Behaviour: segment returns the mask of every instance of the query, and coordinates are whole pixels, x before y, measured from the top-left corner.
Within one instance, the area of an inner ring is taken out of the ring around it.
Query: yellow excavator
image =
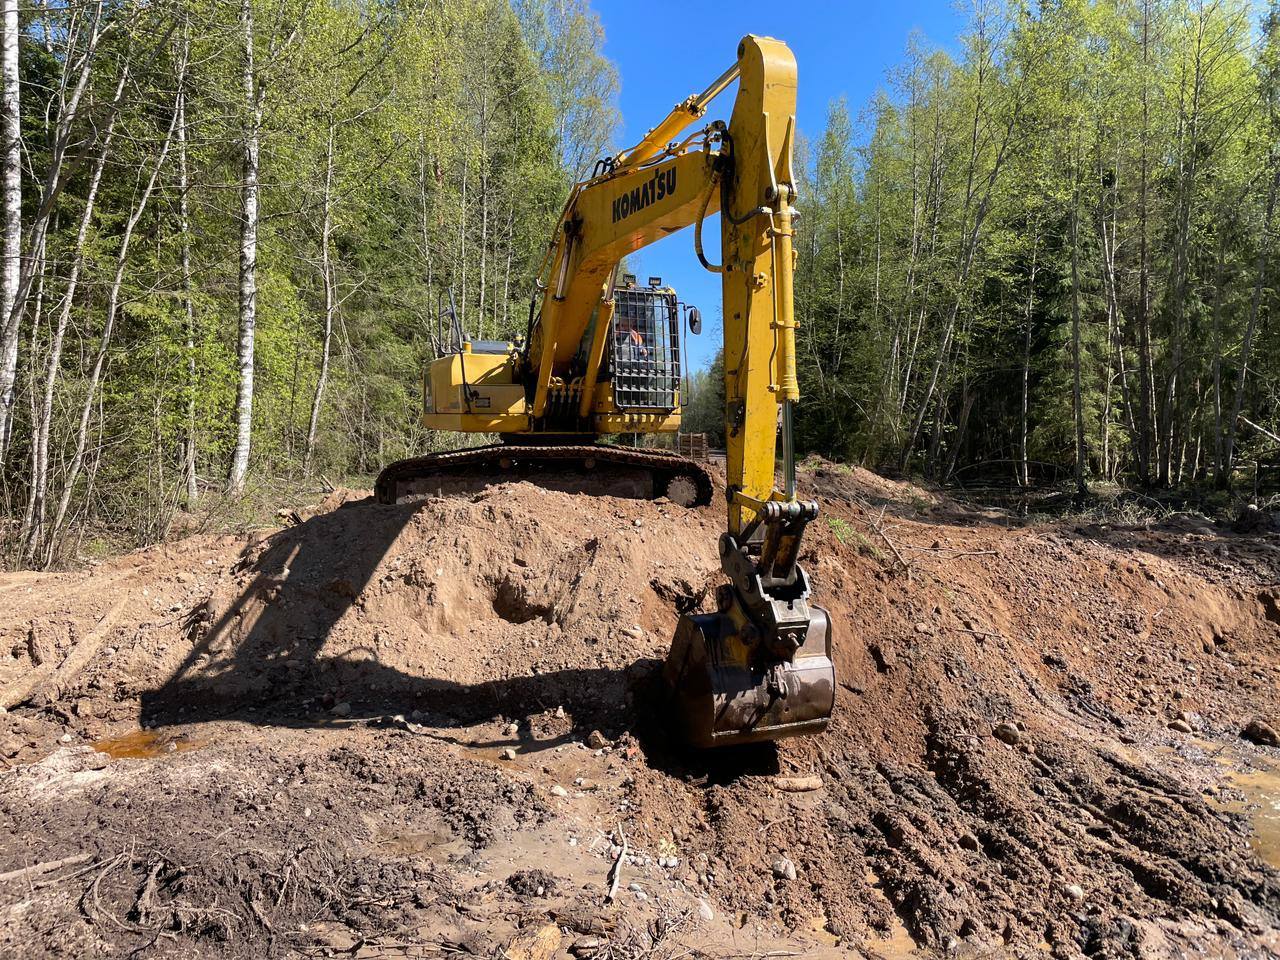
[[[681,398],[680,306],[674,291],[655,278],[646,286],[618,273],[625,256],[690,225],[700,264],[722,275],[728,518],[718,549],[727,583],[717,590],[717,612],[682,615],[662,673],[682,735],[694,746],[711,747],[817,733],[826,728],[835,701],[830,620],[825,610],[809,602],[809,580],[798,559],[805,526],[817,517],[817,503],[797,498],[792,411],[798,399],[793,312],[796,61],[784,42],[750,34],[739,44],[736,62],[700,94],[681,102],[632,149],[598,163],[593,175],[572,189],[543,264],[525,338],[511,342],[468,340],[451,310],[450,343],[441,328],[436,359],[423,372],[423,425],[433,429],[498,435],[500,443],[409,459],[389,465],[377,479],[376,495],[384,503],[406,502],[467,481],[478,485],[519,478],[622,496],[664,498],[688,507],[710,503],[713,482],[701,465],[672,453],[599,442],[607,435],[673,432],[679,430]],[[720,214],[722,264],[709,264],[702,245],[702,222],[717,210]],[[699,125],[710,102],[736,80],[739,87],[730,119]],[[782,451],[782,485],[775,478],[779,432]],[[700,322],[695,309],[684,317],[695,334]]]

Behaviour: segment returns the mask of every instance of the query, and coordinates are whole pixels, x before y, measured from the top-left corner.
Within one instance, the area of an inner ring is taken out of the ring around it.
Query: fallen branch
[[[105,613],[92,630],[77,642],[56,669],[49,665],[42,665],[31,670],[0,692],[0,708],[9,709],[31,699],[47,684],[56,696],[79,672],[85,668],[102,647],[116,619],[130,598],[127,592]]]
[[[1241,414],[1238,419],[1256,431],[1262,434],[1276,443],[1280,443],[1280,436],[1270,430],[1259,425],[1250,420]]]
[[[908,544],[903,548],[917,551],[942,554],[948,559],[977,556],[997,556],[999,551],[993,550],[953,551],[946,548],[922,547]]]
[[[809,792],[821,789],[823,780],[817,776],[806,776],[790,777],[778,776],[773,778],[772,783],[776,789],[786,792]]]
[[[980,637],[987,637],[1000,639],[1004,639],[1001,633],[977,630],[972,628],[962,627],[957,627],[956,630]]]
[[[57,860],[43,862],[19,869],[0,874],[0,882],[5,882],[30,876],[49,872],[88,861],[93,855],[86,852]]]
[[[911,566],[902,555],[895,543],[891,540],[883,528],[882,523],[887,504],[881,508],[879,519],[872,519],[870,515],[870,504],[865,501],[861,501],[868,510],[867,522],[870,529],[878,535],[890,549],[906,574],[909,581],[911,577]]]
[[[628,852],[628,841],[619,823],[617,833],[621,839],[621,843],[619,852],[610,871],[610,884],[606,899],[612,903],[616,898],[620,882],[622,865]]]

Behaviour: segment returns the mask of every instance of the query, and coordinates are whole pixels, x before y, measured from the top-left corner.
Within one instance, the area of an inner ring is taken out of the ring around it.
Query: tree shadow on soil
[[[139,721],[146,726],[169,727],[232,720],[263,727],[338,728],[358,723],[404,726],[412,716],[421,720],[413,726],[425,735],[473,748],[512,748],[528,754],[588,737],[596,729],[613,738],[632,734],[647,765],[695,783],[726,783],[744,775],[768,775],[779,771],[774,744],[696,752],[677,741],[668,726],[667,695],[658,659],[639,658],[623,669],[604,667],[559,670],[468,684],[438,677],[414,675],[379,660],[377,649],[364,648],[342,657],[321,655],[336,625],[360,600],[383,559],[422,505],[380,505],[370,499],[348,503],[273,534],[259,555],[250,544],[240,562],[255,574],[226,609],[208,623],[193,617],[190,651],[165,682],[142,695]],[[468,728],[494,720],[517,722],[519,735],[479,742]],[[530,720],[562,706],[566,718],[556,736],[535,738]],[[245,636],[226,650],[226,636],[244,615],[261,604],[262,611]],[[522,611],[502,609],[495,597],[495,613],[514,623],[524,622]],[[335,539],[355,527],[359,535],[335,550]]]

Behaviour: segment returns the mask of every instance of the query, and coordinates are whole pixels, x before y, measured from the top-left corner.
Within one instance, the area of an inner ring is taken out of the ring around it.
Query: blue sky
[[[707,0],[593,0],[606,32],[605,54],[616,63],[621,76],[620,106],[624,122],[617,146],[629,146],[666,115],[674,104],[701,90],[733,62],[738,41],[748,32],[784,39],[795,53],[798,65],[798,125],[811,140],[821,135],[830,102],[845,95],[855,116],[879,88],[885,87],[886,72],[903,61],[909,35],[916,30],[933,43],[952,50],[964,17],[949,0],[873,0],[859,3],[744,0],[724,4]],[[640,277],[659,276],[704,312],[704,333],[688,342],[691,366],[706,366],[721,340],[719,278],[701,269],[692,251],[692,231],[682,231],[628,259]],[[728,119],[736,87],[731,87],[712,105],[707,117]],[[709,220],[704,232],[711,260],[718,247],[719,223]]]

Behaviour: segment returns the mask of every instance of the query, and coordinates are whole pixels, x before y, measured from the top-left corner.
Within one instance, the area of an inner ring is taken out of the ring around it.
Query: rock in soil
[[[1245,727],[1241,733],[1244,738],[1254,743],[1265,746],[1280,746],[1280,737],[1268,723],[1260,719],[1253,719]]]

